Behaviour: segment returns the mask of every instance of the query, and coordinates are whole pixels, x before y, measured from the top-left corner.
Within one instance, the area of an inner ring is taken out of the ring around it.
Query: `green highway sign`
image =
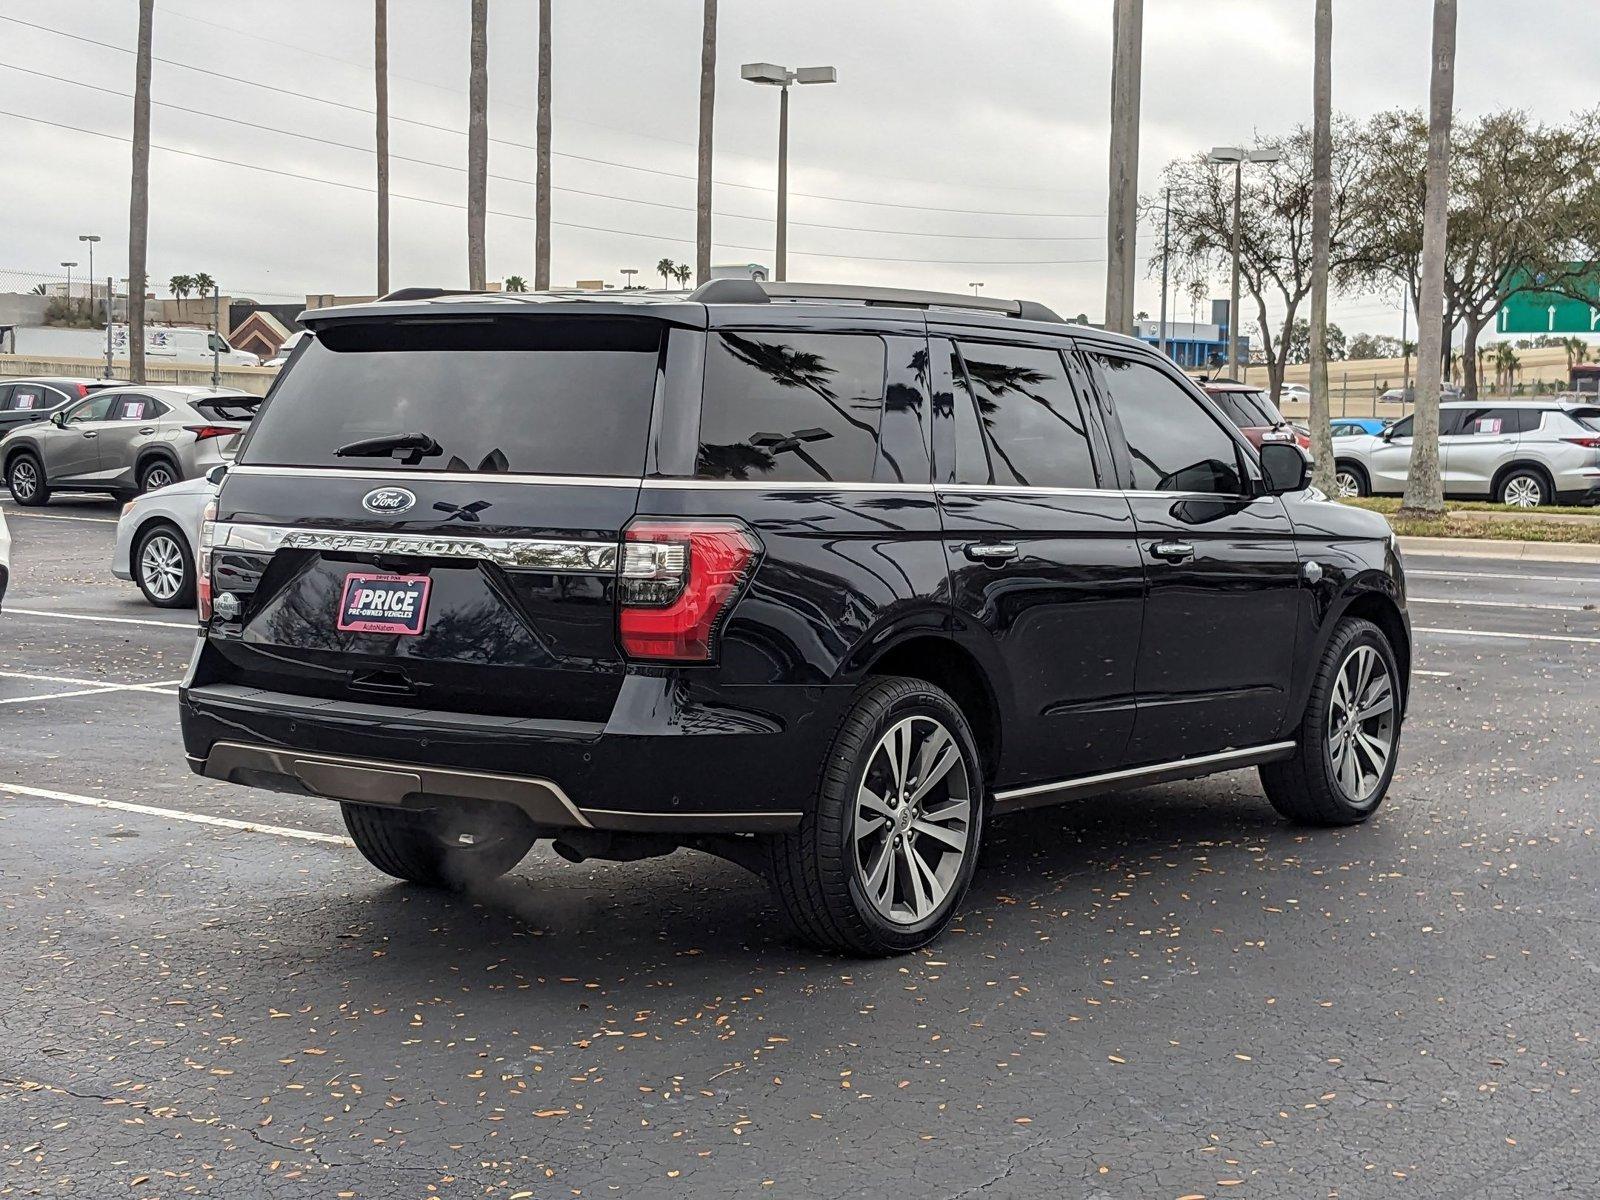
[[[1503,334],[1523,333],[1534,334],[1586,334],[1600,332],[1600,276],[1592,274],[1580,282],[1577,290],[1589,299],[1582,300],[1564,292],[1532,291],[1515,291],[1503,299],[1496,321],[1496,332]],[[1512,287],[1531,282],[1525,272],[1511,277]]]

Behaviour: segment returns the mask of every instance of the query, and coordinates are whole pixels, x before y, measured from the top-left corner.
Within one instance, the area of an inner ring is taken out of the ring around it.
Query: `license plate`
[[[431,580],[426,576],[408,576],[368,573],[353,573],[346,576],[336,628],[342,632],[382,633],[416,636],[423,631]]]

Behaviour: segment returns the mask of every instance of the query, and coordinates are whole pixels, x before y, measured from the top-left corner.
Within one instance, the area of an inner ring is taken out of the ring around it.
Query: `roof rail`
[[[1004,314],[1021,319],[1054,323],[1065,323],[1059,315],[1039,302],[972,295],[869,286],[757,281],[743,278],[713,279],[688,294],[687,299],[709,304],[737,304],[766,303],[772,300],[835,300],[859,302],[868,306],[911,307],[925,309],[935,307],[956,308]]]
[[[407,287],[390,292],[377,298],[379,302],[397,302],[424,300],[451,295],[463,295],[476,294],[468,289],[452,289],[433,287]]]

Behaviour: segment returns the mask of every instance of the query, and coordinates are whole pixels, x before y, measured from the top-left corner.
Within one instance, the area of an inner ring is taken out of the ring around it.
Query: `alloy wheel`
[[[171,600],[184,587],[185,575],[182,550],[170,535],[158,532],[145,542],[140,558],[141,577],[149,591],[159,600]]]
[[[31,498],[37,490],[38,484],[37,472],[31,461],[23,459],[14,466],[11,478],[11,487],[18,501],[25,501]]]
[[[1521,508],[1539,507],[1543,498],[1542,487],[1538,481],[1530,476],[1522,475],[1509,481],[1504,490],[1504,502],[1508,505]]]
[[[883,736],[868,757],[857,799],[852,842],[858,877],[867,899],[887,921],[902,925],[916,924],[933,915],[944,903],[959,878],[971,842],[972,798],[966,762],[958,743],[946,727],[933,717],[918,715],[899,720]]]
[[[1335,492],[1340,499],[1358,497],[1360,493],[1359,483],[1354,475],[1347,471],[1339,471],[1335,477]]]
[[[1374,796],[1383,778],[1395,745],[1395,687],[1385,660],[1373,646],[1359,644],[1346,656],[1337,673],[1330,701],[1327,744],[1329,759],[1338,788],[1351,803],[1363,804]]]
[[[157,466],[150,469],[145,476],[145,491],[150,492],[171,485],[174,481],[171,473],[166,467]]]

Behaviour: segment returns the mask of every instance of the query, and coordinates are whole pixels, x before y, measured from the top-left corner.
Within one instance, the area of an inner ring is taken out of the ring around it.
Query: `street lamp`
[[[1215,164],[1232,163],[1235,168],[1232,238],[1232,270],[1228,324],[1228,342],[1227,367],[1230,378],[1238,379],[1238,313],[1240,301],[1240,252],[1242,169],[1245,162],[1269,164],[1278,162],[1282,156],[1278,146],[1251,150],[1240,147],[1215,147],[1209,152],[1208,161]]]
[[[787,211],[788,97],[790,84],[820,84],[837,82],[836,68],[829,66],[800,68],[795,70],[769,63],[749,63],[741,65],[741,77],[751,82],[780,87],[780,112],[778,154],[776,241],[774,277],[778,282],[786,281]]]
[[[70,262],[64,261],[59,264],[66,269],[66,300],[68,319],[71,319],[71,270],[79,264],[75,261]]]
[[[979,291],[984,285],[984,281],[975,281],[968,284],[973,290],[973,295],[977,295]]]
[[[633,268],[624,268],[619,271],[625,276],[625,283],[624,290],[632,290],[633,286],[633,277],[638,273],[639,269]]]
[[[88,244],[88,259],[89,291],[88,308],[91,321],[93,320],[94,267],[93,263],[94,253],[94,244],[101,240],[100,235],[79,235],[78,240]]]

